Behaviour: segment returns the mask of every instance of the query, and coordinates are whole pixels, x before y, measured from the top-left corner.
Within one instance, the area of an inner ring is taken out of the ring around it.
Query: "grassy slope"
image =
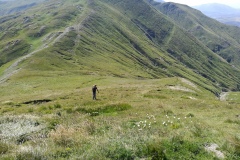
[[[26,23],[19,23],[26,15],[22,15],[16,19],[7,21],[2,24],[5,32],[2,32],[2,37],[5,41],[2,42],[2,48],[7,48],[2,50],[4,54],[1,55],[2,65],[16,57],[11,57],[14,49],[22,48],[19,56],[25,54],[49,44],[49,47],[38,54],[34,62],[28,64],[25,68],[33,70],[53,70],[69,70],[69,72],[80,72],[86,74],[93,74],[112,75],[124,77],[156,78],[176,75],[190,79],[215,93],[219,92],[219,85],[224,88],[231,89],[237,89],[238,79],[239,73],[223,62],[215,55],[204,47],[193,37],[182,30],[171,22],[162,14],[154,10],[144,2],[138,2],[136,6],[134,2],[130,2],[128,8],[124,8],[125,1],[117,4],[120,10],[104,5],[95,8],[96,12],[87,13],[79,7],[75,7],[61,3],[52,3],[55,1],[42,5],[41,9],[32,9],[35,15],[28,14]],[[68,30],[60,40],[55,43],[54,39],[64,31]],[[6,33],[18,28],[13,36],[6,36]],[[18,24],[18,26],[13,25],[8,29],[9,23]],[[12,44],[13,49],[8,48],[9,43]],[[130,8],[139,8],[132,11]],[[60,19],[65,19],[64,24]],[[54,58],[49,60],[49,56]],[[85,18],[84,22],[80,22]],[[50,44],[54,42],[53,46]],[[191,70],[187,69],[188,66]],[[65,27],[72,26],[68,28]]]
[[[58,7],[63,7],[63,11],[52,10],[39,18],[44,20],[48,29],[41,37],[28,36],[19,32],[21,37],[27,37],[27,42],[36,48],[43,45],[47,42],[50,47],[44,49],[18,64],[23,69],[1,85],[0,92],[0,131],[5,136],[1,138],[0,145],[1,159],[12,159],[135,159],[141,158],[158,159],[193,159],[214,159],[215,155],[204,150],[204,146],[214,142],[220,146],[219,150],[223,152],[228,159],[239,159],[239,120],[236,114],[239,110],[239,105],[237,101],[221,102],[210,92],[204,88],[217,93],[219,89],[206,79],[199,76],[168,55],[164,50],[168,47],[177,44],[172,37],[182,36],[183,31],[178,31],[172,27],[172,23],[168,24],[167,19],[163,19],[165,26],[159,30],[153,28],[158,35],[151,39],[142,32],[142,27],[146,23],[144,15],[140,15],[136,18],[136,13],[131,12],[133,6],[129,5],[129,10],[118,10],[123,4],[113,6],[102,2],[90,3],[83,2],[79,4],[75,1],[75,6],[80,5],[82,9],[76,10],[69,5],[71,12],[59,3]],[[94,83],[99,86],[98,101],[91,101],[91,87]],[[74,27],[54,44],[54,37],[65,30],[68,26]],[[181,78],[163,78],[171,75],[179,75],[194,80],[195,85]],[[171,36],[163,34],[168,27],[172,28]],[[32,9],[34,13],[40,13],[44,6],[39,9]],[[53,21],[57,18],[48,15],[54,15],[66,21]],[[181,53],[180,44],[173,49]],[[37,26],[43,26],[42,22],[35,19]],[[154,20],[159,21],[157,11],[155,15]],[[139,3],[144,8],[145,3]],[[147,17],[152,17],[151,11]],[[123,13],[134,17],[130,18]],[[9,137],[12,133],[16,136]],[[151,30],[153,25],[148,26]]]
[[[21,80],[9,87],[3,87],[1,94],[9,90],[16,90],[11,94],[0,96],[6,101],[1,104],[1,123],[0,127],[6,137],[10,131],[17,135],[9,139],[11,140],[2,139],[1,146],[7,146],[6,153],[2,154],[0,158],[9,157],[15,158],[24,157],[30,159],[37,158],[60,159],[73,159],[77,157],[81,159],[92,159],[99,158],[103,159],[142,158],[180,158],[189,159],[193,156],[198,159],[214,159],[214,154],[204,151],[204,146],[208,144],[215,143],[220,146],[219,150],[223,152],[228,159],[239,158],[239,152],[238,148],[239,144],[238,134],[239,120],[236,116],[239,110],[239,103],[232,101],[231,103],[218,101],[213,94],[198,86],[192,84],[180,78],[166,78],[155,80],[142,80],[96,76],[79,76],[73,75],[68,77],[62,76],[55,78],[43,74],[37,81],[34,77],[30,77],[29,81]],[[95,83],[99,85],[98,101],[91,101],[91,90],[90,86]],[[21,124],[23,129],[28,127],[29,131],[16,129],[22,134],[22,137],[10,129],[4,128],[4,124],[9,126]],[[52,101],[47,103],[40,102],[25,104],[24,103],[32,99],[39,100],[49,99]],[[32,124],[36,124],[46,129],[34,132],[27,132],[37,128]],[[22,145],[16,145],[20,140],[24,140]],[[16,91],[22,95],[16,95]],[[17,154],[14,150],[18,150]]]
[[[234,66],[238,67],[240,60],[239,57],[239,41],[240,29],[237,27],[225,25],[204,15],[200,12],[187,6],[173,3],[166,3],[162,4],[155,4],[156,8],[171,18],[180,26],[185,29],[193,35],[211,50],[221,56]]]
[[[197,40],[192,36],[179,28],[172,23],[171,23],[169,19],[160,13],[157,12],[150,7],[146,7],[147,4],[133,1],[127,5],[127,8],[124,4],[127,2],[124,1],[120,2],[114,4],[120,7],[126,15],[129,11],[129,15],[131,19],[140,29],[144,30],[145,34],[153,41],[155,45],[159,46],[159,48],[163,48],[169,52],[169,54],[186,66],[192,69],[197,73],[209,79],[217,85],[225,86],[230,86],[234,88],[238,85],[231,82],[233,79],[237,80],[238,75],[236,70],[232,69],[232,67],[222,61],[218,56],[214,54],[205,47]],[[221,72],[227,70],[228,70],[229,75],[225,75],[226,72]],[[229,78],[229,81],[224,78]],[[137,9],[132,9],[133,8],[139,8]],[[182,74],[179,75],[183,76]]]

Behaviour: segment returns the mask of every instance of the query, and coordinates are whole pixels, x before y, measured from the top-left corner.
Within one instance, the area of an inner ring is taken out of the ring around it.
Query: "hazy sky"
[[[235,8],[240,8],[240,0],[163,0],[166,2],[174,2],[184,4],[188,4],[186,5],[193,6],[202,4],[211,3],[216,3],[225,4]]]

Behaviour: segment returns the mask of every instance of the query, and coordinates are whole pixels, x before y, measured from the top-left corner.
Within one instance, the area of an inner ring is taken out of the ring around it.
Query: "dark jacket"
[[[97,86],[93,86],[92,88],[92,92],[96,93],[97,89],[98,91]]]

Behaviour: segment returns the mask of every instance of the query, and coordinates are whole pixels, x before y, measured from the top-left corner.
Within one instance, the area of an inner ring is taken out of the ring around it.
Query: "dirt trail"
[[[40,48],[22,57],[21,57],[15,61],[12,65],[5,70],[2,76],[0,76],[0,84],[4,83],[7,79],[21,70],[22,69],[18,67],[19,63],[20,63],[24,60],[28,58],[34,54],[44,49],[49,47],[49,45],[51,45],[57,42],[67,34],[68,32],[73,31],[80,32],[82,27],[82,23],[83,23],[88,20],[91,14],[96,13],[93,11],[89,11],[91,12],[86,12],[83,19],[77,24],[72,26],[68,26],[63,32],[54,33],[50,33],[50,34],[45,36],[44,40],[48,39],[48,41],[50,40],[50,42],[49,42],[46,41]],[[80,39],[78,34],[78,39],[76,40]]]
[[[49,46],[45,45],[39,49],[32,52],[22,57],[21,57],[15,61],[12,65],[5,70],[3,75],[0,78],[0,84],[4,82],[10,77],[14,74],[18,72],[18,71],[22,69],[17,67],[19,63],[31,56],[39,51],[43,50],[43,49],[48,47]]]
[[[49,47],[49,45],[45,44],[43,44],[40,48],[22,57],[21,57],[15,61],[12,65],[5,70],[3,75],[1,76],[0,77],[0,84],[3,83],[9,78],[13,75],[20,71],[21,69],[22,68],[18,68],[19,63],[20,63],[31,56],[40,51],[44,49]],[[74,25],[76,26],[72,26],[68,27],[52,41],[52,44],[56,43],[58,41],[63,37],[69,32],[72,30],[74,30],[79,31],[80,29],[80,25]],[[48,36],[47,34],[46,38]]]

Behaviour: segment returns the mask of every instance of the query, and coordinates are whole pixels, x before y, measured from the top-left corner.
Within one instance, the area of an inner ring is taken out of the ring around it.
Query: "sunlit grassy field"
[[[10,160],[57,159],[79,159],[83,160],[116,159],[157,159],[197,159],[204,160],[227,159],[234,160],[240,159],[240,108],[239,93],[235,92],[228,93],[223,102],[220,97],[216,97],[222,89],[229,90],[238,89],[238,73],[203,46],[189,37],[187,33],[143,1],[133,4],[137,1],[94,1],[72,1],[50,1],[39,7],[34,8],[26,13],[32,15],[28,22],[22,23],[26,14],[2,24],[3,29],[8,27],[11,22],[15,24],[0,35],[4,40],[0,45],[4,54],[0,58],[4,60],[1,64],[0,71],[1,78],[8,74],[0,83],[0,159]],[[92,100],[91,88],[95,83],[98,87],[97,100]],[[27,58],[20,59],[27,54],[32,54]],[[155,33],[153,37],[149,37],[151,33]],[[186,79],[173,76],[185,77]],[[17,64],[12,66],[18,60]]]
[[[220,101],[211,93],[184,79],[175,77],[171,78],[143,80],[130,79],[92,75],[80,76],[65,76],[64,73],[59,73],[59,77],[48,74],[39,76],[35,74],[21,77],[12,77],[12,79],[1,85],[0,92],[1,99],[0,104],[0,111],[1,115],[0,122],[0,146],[1,159],[221,159],[221,157],[214,152],[208,152],[205,148],[212,144],[216,144],[220,147],[216,149],[221,152],[226,159],[238,159],[240,155],[240,134],[239,136],[240,115],[239,111],[240,107],[238,101]],[[99,85],[98,86],[99,91],[96,102],[92,100],[91,86],[95,84]],[[14,78],[19,80],[14,82]]]

